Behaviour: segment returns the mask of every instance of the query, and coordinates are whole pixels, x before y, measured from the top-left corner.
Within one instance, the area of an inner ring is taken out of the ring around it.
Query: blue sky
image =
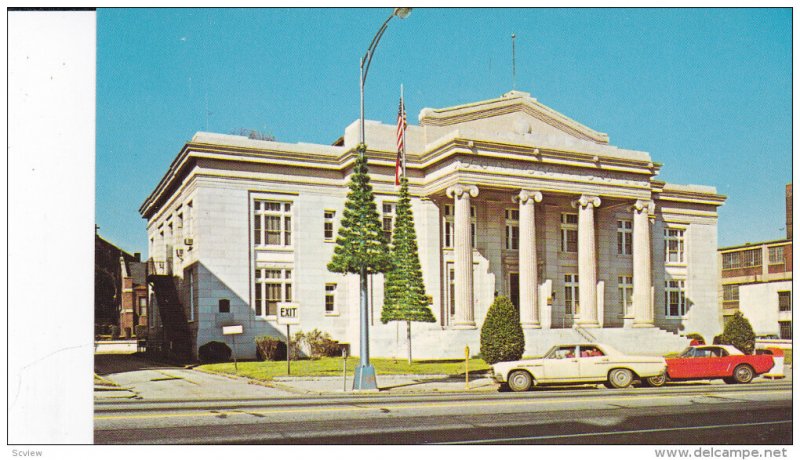
[[[659,179],[674,183],[711,185],[729,198],[719,212],[719,244],[723,246],[784,237],[784,185],[791,181],[791,9],[415,9],[407,20],[392,20],[374,58],[366,88],[366,118],[393,124],[401,82],[405,87],[407,111],[412,124],[422,107],[443,107],[498,97],[512,88],[510,34],[516,33],[517,65],[516,89],[530,92],[541,102],[594,129],[608,133],[614,146],[646,151],[663,166]],[[369,9],[99,9],[97,15],[97,107],[96,218],[101,235],[128,251],[147,253],[145,223],[137,211],[186,141],[200,130],[228,133],[245,127],[271,134],[281,141],[331,144],[358,115],[358,66],[361,55],[391,8]]]

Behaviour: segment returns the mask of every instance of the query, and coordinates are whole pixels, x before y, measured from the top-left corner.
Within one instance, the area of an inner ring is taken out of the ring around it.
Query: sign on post
[[[223,335],[231,335],[233,343],[233,350],[234,364],[236,372],[238,373],[238,364],[237,360],[236,347],[235,336],[243,333],[243,325],[233,325],[231,326],[222,326]]]
[[[290,325],[300,325],[299,309],[299,305],[294,303],[288,303],[282,302],[278,304],[278,308],[277,323],[280,325],[286,325],[287,351],[287,375],[291,375],[291,346]]]

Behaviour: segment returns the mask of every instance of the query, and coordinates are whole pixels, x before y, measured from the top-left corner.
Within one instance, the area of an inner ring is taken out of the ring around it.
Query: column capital
[[[601,199],[597,196],[583,194],[579,199],[572,201],[571,205],[574,208],[582,207],[581,208],[587,207],[591,205],[595,208],[599,207],[601,203]]]
[[[473,198],[478,196],[479,190],[477,186],[473,185],[466,185],[458,184],[447,188],[446,192],[447,198],[460,198],[463,194],[467,193]]]
[[[517,202],[523,205],[529,200],[533,203],[542,201],[542,196],[541,192],[532,190],[522,190],[517,194],[512,197],[512,201]]]
[[[650,200],[644,200],[638,199],[630,208],[632,211],[640,213],[644,211],[651,215],[655,213],[655,203]]]

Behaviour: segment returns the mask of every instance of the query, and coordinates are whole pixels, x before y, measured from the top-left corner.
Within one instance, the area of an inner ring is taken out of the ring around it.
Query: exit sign
[[[295,303],[278,303],[278,314],[277,316],[278,324],[285,325],[300,325],[299,309],[299,305]]]

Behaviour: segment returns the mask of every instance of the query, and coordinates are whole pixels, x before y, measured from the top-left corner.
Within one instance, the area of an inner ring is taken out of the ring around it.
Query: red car
[[[746,355],[731,345],[703,345],[701,346],[690,346],[675,358],[666,358],[668,379],[676,381],[721,378],[727,383],[748,383],[758,375],[768,372],[773,366],[773,359],[771,355]]]

